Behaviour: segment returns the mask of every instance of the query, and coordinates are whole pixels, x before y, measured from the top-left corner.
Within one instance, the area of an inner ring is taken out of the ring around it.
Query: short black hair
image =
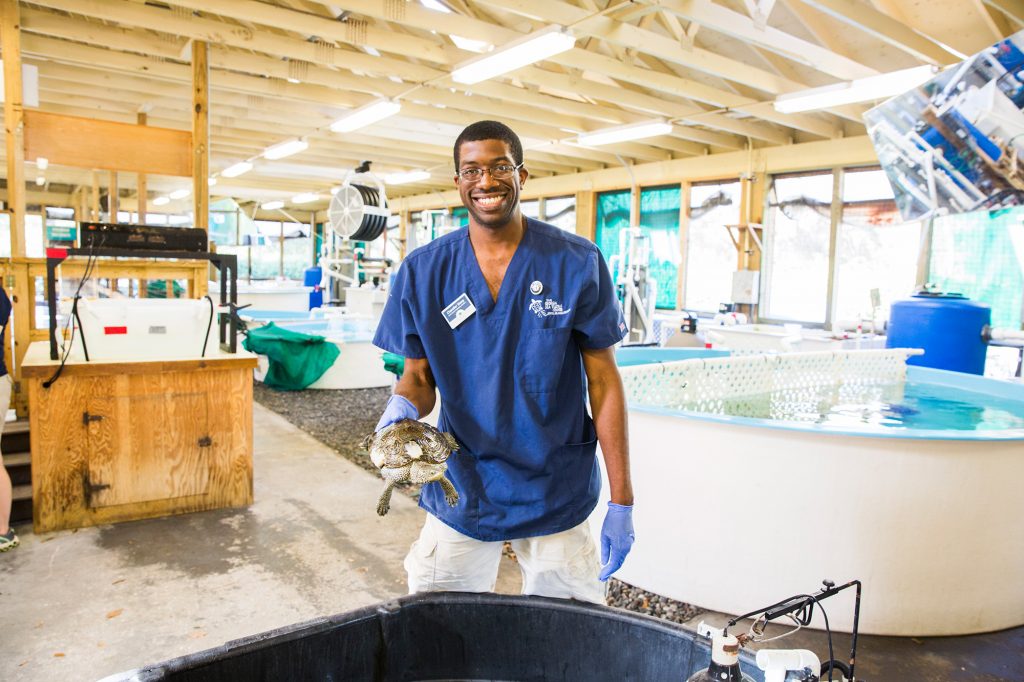
[[[454,145],[454,159],[456,172],[459,168],[461,145],[466,142],[495,139],[506,143],[509,147],[516,165],[523,163],[523,149],[520,139],[512,129],[500,122],[489,120],[484,120],[469,125],[459,135]]]

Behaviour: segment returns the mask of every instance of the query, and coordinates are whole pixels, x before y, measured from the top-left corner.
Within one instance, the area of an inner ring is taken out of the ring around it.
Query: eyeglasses
[[[485,171],[488,172],[491,178],[497,180],[504,180],[509,179],[525,164],[521,163],[517,165],[505,164],[501,164],[488,168],[479,168],[475,167],[458,170],[457,174],[462,182],[471,183],[475,182],[481,179]]]

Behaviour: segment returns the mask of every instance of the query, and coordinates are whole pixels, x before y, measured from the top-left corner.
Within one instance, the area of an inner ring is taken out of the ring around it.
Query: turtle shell
[[[406,466],[416,460],[423,460],[437,464],[444,463],[453,451],[460,448],[454,437],[420,421],[406,419],[392,424],[369,436],[364,441],[364,446],[369,452],[372,461],[377,468],[388,467],[394,468]]]

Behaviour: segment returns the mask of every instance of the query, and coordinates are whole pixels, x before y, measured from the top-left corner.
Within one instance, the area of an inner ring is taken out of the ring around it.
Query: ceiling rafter
[[[945,65],[958,61],[959,57],[951,53],[931,39],[896,19],[867,5],[846,0],[801,0],[806,4],[897,48],[906,52],[922,62],[935,65]]]

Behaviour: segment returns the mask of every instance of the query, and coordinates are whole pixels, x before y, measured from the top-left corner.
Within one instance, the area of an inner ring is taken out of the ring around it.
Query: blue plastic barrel
[[[926,354],[908,359],[908,364],[981,375],[984,373],[987,345],[982,336],[983,328],[991,322],[991,310],[988,305],[971,301],[960,294],[922,293],[892,304],[885,345],[890,348],[923,348]]]
[[[306,269],[304,272],[303,285],[306,286],[317,286],[321,283],[322,277],[322,268],[319,266],[314,266]]]

